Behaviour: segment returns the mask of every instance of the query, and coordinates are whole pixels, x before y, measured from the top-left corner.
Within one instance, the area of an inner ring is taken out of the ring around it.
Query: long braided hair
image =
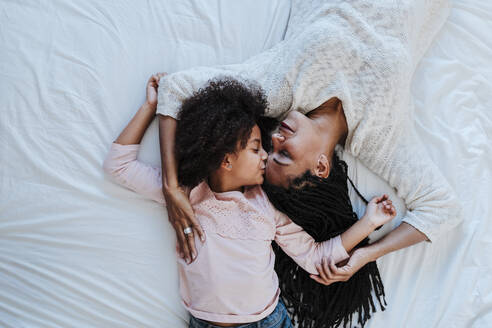
[[[383,284],[375,261],[365,265],[346,282],[337,282],[327,286],[318,283],[314,280],[275,244],[274,249],[276,256],[275,269],[279,278],[282,298],[294,322],[298,324],[298,328],[324,328],[341,326],[346,327],[351,325],[354,318],[363,328],[367,321],[376,310],[372,295],[374,293],[383,312],[386,304]],[[293,180],[288,189],[264,183],[263,187],[273,205],[288,216],[314,238],[316,242],[321,242],[341,234],[358,220],[357,216],[354,212],[348,193],[347,179],[351,182],[347,175],[347,164],[334,153],[332,160],[331,170],[328,178],[321,178],[313,175],[308,171],[303,175]],[[369,239],[367,237],[356,246],[361,247],[368,244]],[[360,193],[355,189],[359,196],[367,203]]]

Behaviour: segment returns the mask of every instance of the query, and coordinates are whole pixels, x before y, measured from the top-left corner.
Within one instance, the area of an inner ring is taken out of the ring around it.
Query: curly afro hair
[[[247,86],[231,78],[227,77],[219,80],[212,80],[203,88],[184,101],[178,115],[175,146],[176,156],[178,164],[178,179],[181,185],[189,187],[194,187],[206,178],[214,171],[219,168],[226,154],[234,153],[239,150],[245,148],[254,126],[258,124],[267,107],[267,102],[262,90],[251,85]]]

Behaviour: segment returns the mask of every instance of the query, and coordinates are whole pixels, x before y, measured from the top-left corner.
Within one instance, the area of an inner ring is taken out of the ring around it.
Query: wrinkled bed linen
[[[0,327],[186,327],[188,315],[179,302],[173,231],[161,206],[117,185],[104,175],[101,166],[110,145],[144,100],[146,78],[156,71],[174,72],[194,66],[238,63],[274,45],[284,37],[291,4],[285,1],[252,1],[241,3],[210,1],[109,2],[87,1],[14,2],[0,1]],[[417,69],[412,86],[417,131],[432,159],[457,193],[464,207],[465,223],[433,244],[421,244],[388,255],[377,261],[387,290],[388,309],[374,314],[368,327],[486,327],[492,325],[492,245],[490,241],[492,209],[492,39],[492,5],[484,0],[454,1],[450,17]],[[385,191],[395,197],[394,191],[357,161],[345,154],[351,177],[367,198]],[[156,123],[144,136],[139,159],[156,166],[160,163]],[[404,212],[403,203],[396,199],[400,215],[377,234],[384,233],[398,224]],[[365,208],[354,196],[354,207],[361,214]]]

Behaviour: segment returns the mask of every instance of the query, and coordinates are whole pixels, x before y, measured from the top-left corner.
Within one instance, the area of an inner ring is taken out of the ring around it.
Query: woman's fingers
[[[172,225],[176,232],[177,237],[176,240],[176,247],[177,253],[178,253],[180,258],[184,259],[184,258],[183,245],[182,247],[183,242],[184,241],[180,240],[180,237],[177,231],[180,229],[178,228],[177,228],[174,222],[171,222]]]
[[[198,236],[203,243],[205,240],[205,235],[201,226],[196,218],[192,209],[191,206],[185,209],[186,215],[191,227],[198,233]]]
[[[195,242],[193,230],[192,228],[190,233],[185,234],[186,244],[186,248],[188,249],[189,255],[189,263],[191,263],[196,257],[197,253],[195,245]],[[185,224],[183,229],[190,228],[191,228],[187,223],[183,223]],[[188,258],[187,261],[188,263]]]
[[[191,251],[189,248],[187,239],[184,233],[185,226],[184,228],[181,223],[182,222],[177,221],[176,224],[176,232],[178,236],[178,239],[181,245],[184,256],[184,258],[187,263],[191,263],[192,256]]]
[[[188,234],[186,234],[187,241],[188,245],[189,250],[190,248],[191,255],[191,259],[190,263],[192,262],[196,259],[197,253],[194,236],[193,230]]]

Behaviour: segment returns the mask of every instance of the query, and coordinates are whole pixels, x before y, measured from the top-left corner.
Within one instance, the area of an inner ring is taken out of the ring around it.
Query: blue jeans
[[[233,328],[294,328],[289,317],[287,311],[283,302],[279,298],[279,301],[276,307],[272,313],[260,321],[238,325]],[[217,326],[191,316],[189,326],[191,328],[222,328],[224,327]]]

